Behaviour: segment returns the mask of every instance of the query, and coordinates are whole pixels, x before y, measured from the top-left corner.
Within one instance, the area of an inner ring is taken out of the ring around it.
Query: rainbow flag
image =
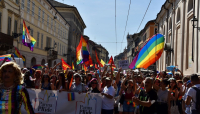
[[[0,61],[3,61],[6,57],[9,58],[5,61],[11,61],[11,54],[6,54],[8,55],[1,55],[0,57]]]
[[[31,68],[38,69],[42,69],[44,67],[41,65],[35,65]]]
[[[25,58],[20,54],[16,47],[15,48],[14,57],[22,58],[23,62],[25,62]]]
[[[22,40],[23,45],[29,47],[32,52],[33,50],[33,48],[36,42],[36,40],[29,34],[28,27],[27,29],[24,19],[23,21],[23,27]]]
[[[83,62],[89,61],[89,54],[90,56],[88,49],[89,51],[88,47],[88,44],[84,38],[82,37],[84,36],[81,36],[82,46],[82,52]]]
[[[73,93],[68,93],[68,101],[71,101],[75,100],[75,94]]]
[[[74,63],[72,61],[72,68],[74,71]]]
[[[76,53],[77,63],[76,61],[77,65],[81,63],[82,63],[83,59],[82,54],[82,40],[81,38],[79,44],[76,49]]]
[[[139,52],[134,59],[130,65],[129,68],[133,69],[136,68],[145,68],[145,69],[149,67],[151,65],[155,63],[160,57],[161,56],[164,49],[164,36],[161,34],[157,34],[155,35],[141,48]]]

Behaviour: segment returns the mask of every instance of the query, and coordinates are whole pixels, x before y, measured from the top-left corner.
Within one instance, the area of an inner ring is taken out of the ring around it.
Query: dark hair
[[[162,80],[162,84],[163,82],[165,86],[168,86],[169,84],[169,82],[167,78],[165,78]]]
[[[74,74],[72,70],[70,70],[67,75],[68,87],[67,85],[68,88],[65,89],[69,90],[69,86],[71,79],[73,80],[73,76]]]
[[[50,78],[48,74],[43,74],[42,78],[41,83],[44,83],[44,77],[47,76],[48,77],[48,81],[50,84]]]
[[[57,81],[57,76],[56,75],[52,75],[50,79],[53,79],[51,78],[56,77],[56,81]],[[55,83],[56,83],[57,82],[55,82]]]
[[[163,74],[166,75],[167,75],[166,71],[162,71]]]
[[[199,79],[197,74],[192,74],[190,78],[191,81],[194,82],[199,82]]]
[[[66,89],[65,86],[65,77],[63,72],[60,72],[58,76],[61,76],[62,78],[62,88],[65,89]],[[56,85],[57,90],[58,88],[60,81],[59,79]]]
[[[179,88],[177,86],[176,80],[174,78],[170,80],[169,78],[169,81],[171,81],[171,80],[175,82],[175,85],[173,89]],[[169,85],[170,90],[171,88],[171,86]]]

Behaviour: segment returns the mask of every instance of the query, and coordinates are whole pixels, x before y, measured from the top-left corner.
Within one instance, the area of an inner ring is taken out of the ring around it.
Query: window
[[[51,17],[51,28],[53,31],[53,19]]]
[[[43,34],[41,34],[41,49],[43,49]]]
[[[0,32],[1,30],[1,17],[2,15],[0,11],[0,13]]]
[[[23,24],[20,24],[20,33],[24,32],[23,31]],[[22,36],[19,37],[19,42],[22,42]]]
[[[30,13],[30,0],[27,0],[27,13]]]
[[[34,1],[32,1],[32,16],[34,16],[34,13],[35,5]]]
[[[60,56],[61,54],[61,43],[60,45]]]
[[[180,9],[178,9],[177,13],[177,17],[176,22],[179,22],[180,20]]]
[[[49,26],[49,16],[47,14],[47,29]]]
[[[189,0],[188,5],[188,12],[190,12],[193,8],[193,0]]]
[[[54,32],[56,33],[56,22],[55,20]]]
[[[62,25],[61,27],[61,32],[60,30],[61,33],[60,34],[62,39]]]
[[[64,32],[65,32],[63,27],[63,38],[65,39],[65,33]]]
[[[24,0],[22,0],[21,5],[21,9],[24,9]]]
[[[19,0],[16,0],[16,4],[19,4]]]
[[[11,35],[11,17],[8,17],[8,25],[7,34],[10,35]]]
[[[17,20],[15,20],[14,25],[14,33],[17,33],[17,24],[18,26]]]
[[[57,51],[59,54],[59,41],[57,44]]]
[[[42,15],[42,23],[44,23],[44,10],[41,12],[43,12]]]
[[[170,17],[169,26],[169,30],[173,29],[172,28],[172,21]]]
[[[31,35],[33,38],[33,32],[34,32],[32,28],[31,30]]]
[[[40,33],[38,31],[37,36],[37,42],[36,40],[37,44],[38,49],[39,47],[39,37]]]
[[[39,6],[38,15],[38,19],[40,22],[40,16],[41,8]]]
[[[58,23],[58,37],[60,34],[60,25]]]

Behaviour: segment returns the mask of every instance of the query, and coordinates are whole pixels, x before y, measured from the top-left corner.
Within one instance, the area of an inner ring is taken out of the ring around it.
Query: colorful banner
[[[101,94],[93,93],[88,94],[86,93],[80,93],[82,94],[77,93],[73,93],[74,95],[74,100],[70,101],[67,96],[72,94],[69,92],[61,92],[53,90],[43,90],[43,91],[39,89],[27,89],[29,94],[32,105],[36,114],[78,114],[101,114],[102,99],[102,95]],[[24,105],[22,105],[21,109],[21,113],[24,114],[26,114],[26,110],[24,109]]]

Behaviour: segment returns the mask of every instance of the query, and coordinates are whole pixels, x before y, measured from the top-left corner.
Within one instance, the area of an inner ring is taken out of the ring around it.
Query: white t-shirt
[[[191,87],[188,89],[187,96],[188,96],[192,97],[191,110],[196,110],[196,90]],[[199,90],[200,88],[200,84],[197,84],[193,86],[197,87]]]
[[[114,102],[115,90],[113,86],[111,86],[107,88],[107,86],[105,86],[103,90],[103,94],[104,93],[108,94],[114,97],[111,99],[107,98],[104,94],[103,96],[102,101],[102,109],[110,110],[114,109]]]

